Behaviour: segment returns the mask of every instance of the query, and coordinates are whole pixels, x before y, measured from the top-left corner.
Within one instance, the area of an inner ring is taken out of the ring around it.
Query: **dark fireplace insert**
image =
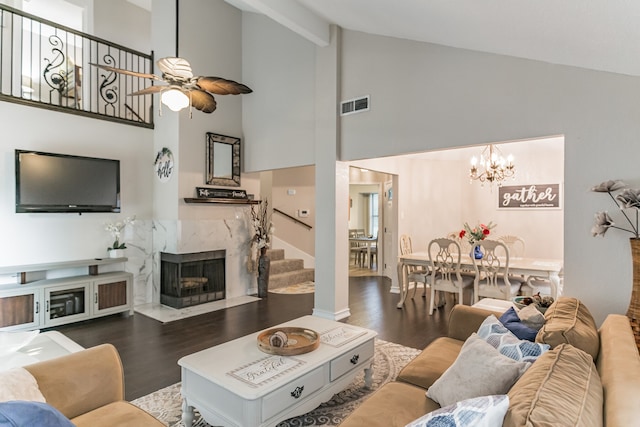
[[[226,250],[216,250],[203,252],[182,254],[160,253],[161,261],[161,304],[176,308],[181,308],[219,300],[225,299],[225,266]]]

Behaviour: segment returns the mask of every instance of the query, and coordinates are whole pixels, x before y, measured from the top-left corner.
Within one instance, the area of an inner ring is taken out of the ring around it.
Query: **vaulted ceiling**
[[[618,0],[428,0],[224,0],[238,8],[264,14],[319,45],[326,45],[329,41],[329,24],[335,24],[346,29],[369,33],[536,60],[584,68],[638,76],[640,72],[640,1]]]

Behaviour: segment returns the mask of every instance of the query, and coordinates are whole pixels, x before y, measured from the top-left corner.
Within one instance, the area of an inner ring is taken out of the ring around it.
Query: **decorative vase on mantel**
[[[640,238],[630,238],[631,251],[633,266],[633,283],[630,302],[627,313],[634,335],[638,348],[640,349]]]
[[[267,255],[267,247],[261,247],[260,250],[260,255],[258,261],[258,276],[257,280],[258,288],[258,297],[262,298],[266,298],[268,293],[269,276],[270,268],[270,259]]]

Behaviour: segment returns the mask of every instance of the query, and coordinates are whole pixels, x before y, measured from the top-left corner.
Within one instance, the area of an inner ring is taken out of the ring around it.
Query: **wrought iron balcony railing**
[[[0,4],[0,101],[7,101],[144,127],[153,128],[153,97],[149,95],[141,96],[126,95],[152,85],[148,79],[103,70],[91,64],[101,64],[143,73],[152,73],[153,56],[136,51],[77,31]]]

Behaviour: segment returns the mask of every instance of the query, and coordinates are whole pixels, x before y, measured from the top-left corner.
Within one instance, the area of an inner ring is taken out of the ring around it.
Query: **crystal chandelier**
[[[515,166],[513,163],[513,157],[511,154],[505,159],[501,151],[496,146],[489,144],[483,149],[479,161],[475,156],[471,158],[470,181],[477,180],[484,184],[485,181],[492,185],[495,183],[500,187],[505,179],[511,177],[515,178]]]

